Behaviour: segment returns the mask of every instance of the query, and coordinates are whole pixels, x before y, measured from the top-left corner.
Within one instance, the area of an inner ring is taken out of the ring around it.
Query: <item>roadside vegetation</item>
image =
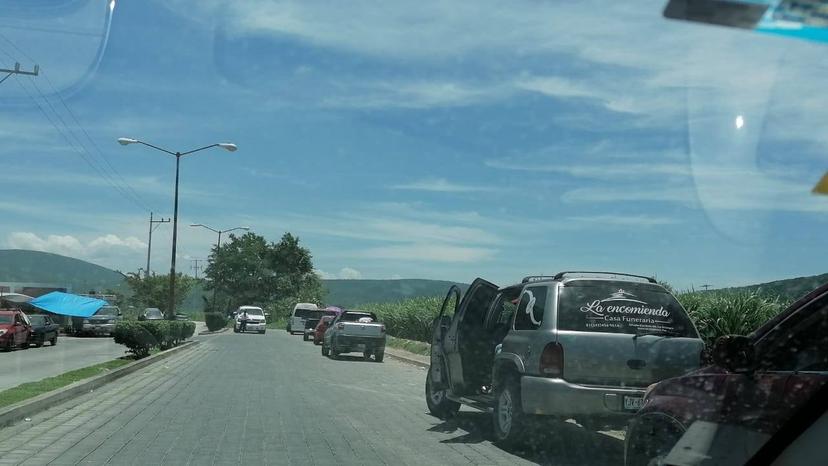
[[[783,310],[791,301],[767,294],[758,289],[754,290],[689,291],[676,293],[676,297],[688,312],[706,343],[710,345],[720,336],[730,334],[747,334],[755,330],[763,323]],[[378,303],[361,306],[365,310],[375,312],[386,326],[388,334],[397,338],[427,343],[431,342],[432,324],[439,313],[443,297],[434,297],[414,298],[392,303]]]
[[[128,352],[138,359],[148,356],[153,349],[164,350],[169,349],[179,345],[193,336],[195,329],[195,323],[191,321],[169,321],[165,320],[141,321],[123,320],[118,323],[114,332],[114,341],[127,347]]]
[[[17,386],[0,392],[0,407],[8,406],[69,385],[76,382],[102,374],[132,362],[132,359],[122,358],[67,372],[56,376],[43,379],[39,381],[26,383]]]

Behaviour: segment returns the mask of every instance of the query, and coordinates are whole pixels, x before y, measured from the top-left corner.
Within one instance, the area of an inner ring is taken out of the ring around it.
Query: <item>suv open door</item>
[[[426,385],[427,399],[430,411],[439,417],[445,417],[460,409],[458,404],[445,398],[446,394],[460,395],[465,391],[464,380],[463,354],[475,351],[476,345],[483,343],[483,339],[477,338],[479,333],[484,330],[484,323],[488,309],[496,296],[498,289],[496,285],[481,278],[476,278],[461,299],[460,289],[455,285],[451,287],[443,303],[440,314],[434,322],[431,351],[431,364],[427,377]],[[454,298],[454,307],[450,305]]]

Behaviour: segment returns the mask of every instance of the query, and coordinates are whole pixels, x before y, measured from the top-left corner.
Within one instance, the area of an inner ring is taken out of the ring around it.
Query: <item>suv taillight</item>
[[[345,328],[345,327],[344,323],[338,323],[337,326],[338,329],[341,330]]]
[[[559,378],[563,376],[563,367],[564,363],[562,346],[557,341],[546,345],[541,355],[539,369],[542,376]]]

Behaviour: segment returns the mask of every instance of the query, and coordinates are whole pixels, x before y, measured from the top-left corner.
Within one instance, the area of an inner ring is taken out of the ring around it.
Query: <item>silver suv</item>
[[[462,298],[459,288],[452,287],[435,322],[432,342],[431,363],[426,382],[426,400],[431,413],[442,418],[454,416],[461,404],[492,411],[495,437],[500,443],[511,443],[522,436],[529,416],[545,415],[564,420],[573,418],[588,428],[597,429],[605,425],[621,426],[640,408],[646,387],[660,380],[680,375],[700,367],[704,345],[695,327],[678,301],[652,278],[618,273],[590,272],[562,272],[552,277],[527,277],[519,284],[501,288],[483,279],[476,279]]]

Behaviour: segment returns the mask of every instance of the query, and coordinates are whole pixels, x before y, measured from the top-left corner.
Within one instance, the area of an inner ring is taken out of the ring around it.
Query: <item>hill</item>
[[[81,260],[51,253],[27,250],[13,250],[0,250],[0,282],[27,282],[57,284],[71,287],[72,291],[79,293],[84,293],[90,290],[102,291],[111,290],[122,292],[126,291],[126,285],[121,274],[110,269]]]
[[[763,294],[774,296],[779,296],[781,300],[792,301],[801,297],[820,286],[828,282],[828,273],[825,274],[787,279],[769,282],[755,285],[751,285],[740,287],[726,288],[726,290],[739,291],[743,290],[748,291],[760,290]]]
[[[442,296],[446,294],[449,288],[454,282],[436,280],[420,279],[374,280],[362,279],[354,280],[334,279],[322,281],[327,293],[327,304],[354,307],[370,303],[389,302],[399,301],[407,298],[427,296]],[[466,285],[460,285],[465,289]]]

